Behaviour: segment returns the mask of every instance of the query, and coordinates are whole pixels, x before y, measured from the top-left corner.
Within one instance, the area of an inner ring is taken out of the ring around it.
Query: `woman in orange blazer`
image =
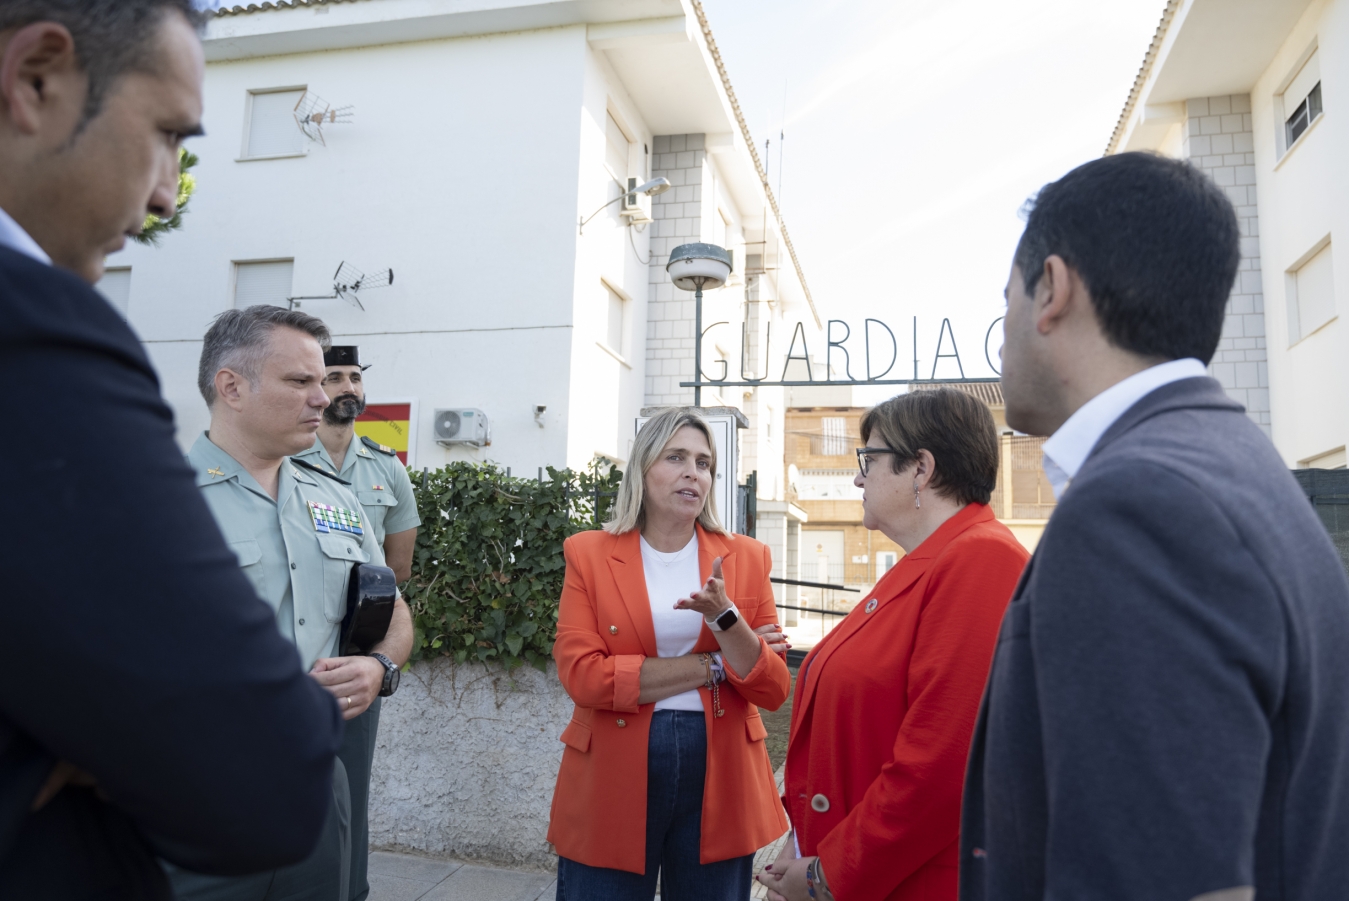
[[[1029,554],[987,507],[997,474],[999,442],[988,407],[963,391],[944,389],[907,393],[875,407],[862,417],[857,486],[863,488],[864,524],[887,535],[908,553],[810,653],[799,670],[794,700],[783,800],[795,831],[782,856],[759,876],[774,901],[956,901],[961,791],[971,735],[1002,617]]]
[[[566,573],[554,650],[560,681],[577,706],[561,740],[565,745],[553,801],[548,838],[559,854],[557,901],[652,901],[660,872],[662,901],[744,901],[752,885],[754,852],[788,829],[765,747],[766,731],[757,708],[777,709],[786,699],[790,682],[786,663],[764,640],[777,640],[768,548],[751,538],[726,534],[718,523],[713,495],[717,464],[710,426],[694,408],[670,408],[647,422],[638,434],[618,495],[614,518],[603,530],[577,534],[565,542]]]

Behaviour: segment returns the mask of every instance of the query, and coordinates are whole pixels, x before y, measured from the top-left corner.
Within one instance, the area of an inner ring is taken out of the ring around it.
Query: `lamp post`
[[[651,196],[659,195],[669,190],[671,183],[665,177],[659,177],[635,187],[630,191],[625,191],[613,199],[607,202],[589,216],[579,219],[578,233],[583,234],[584,225],[609,206],[620,201],[625,197],[640,194]]]
[[[732,271],[732,260],[730,254],[722,247],[708,243],[691,243],[678,246],[671,253],[666,268],[674,285],[683,290],[695,290],[695,377],[694,406],[701,407],[701,381],[702,301],[704,287],[715,289],[721,287],[726,281]]]

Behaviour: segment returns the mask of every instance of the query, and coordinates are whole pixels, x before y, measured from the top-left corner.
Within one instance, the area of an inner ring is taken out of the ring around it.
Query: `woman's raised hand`
[[[713,560],[711,576],[700,590],[691,594],[688,598],[682,598],[675,602],[674,609],[689,609],[698,611],[706,619],[712,618],[733,606],[725,593],[725,586],[722,568],[722,557]]]

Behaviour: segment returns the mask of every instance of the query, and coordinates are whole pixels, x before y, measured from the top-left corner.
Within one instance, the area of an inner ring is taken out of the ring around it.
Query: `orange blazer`
[[[642,660],[658,655],[637,530],[617,536],[599,530],[575,534],[564,543],[566,574],[560,603],[558,631],[553,653],[561,682],[575,704],[572,720],[560,738],[565,746],[553,800],[548,838],[560,855],[587,865],[643,873],[645,868],[648,735],[654,703],[638,704]],[[767,733],[757,708],[777,709],[788,696],[790,681],[786,663],[760,639],[761,653],[751,672],[741,675],[726,667],[727,679],[719,688],[723,717],[712,716],[710,691],[702,688],[708,742],[700,862],[709,863],[750,854],[782,835],[787,828],[764,741]],[[722,557],[727,594],[752,627],[779,622],[769,580],[771,556],[767,546],[747,536],[710,534],[698,526],[699,560],[703,581],[710,577],[713,558]],[[694,652],[717,651],[717,642],[705,625]]]
[[[841,901],[956,901],[961,792],[972,732],[1004,612],[1029,554],[985,505],[970,504],[897,564],[806,658],[797,677],[783,797],[803,856],[819,855],[832,893]]]

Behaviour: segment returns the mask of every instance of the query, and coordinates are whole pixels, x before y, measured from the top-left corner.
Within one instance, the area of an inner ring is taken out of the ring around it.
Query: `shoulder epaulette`
[[[363,444],[371,449],[390,456],[396,456],[397,451],[390,447],[374,441],[367,436],[361,436],[361,440]]]
[[[336,475],[297,457],[289,458],[291,463],[302,468],[322,475],[337,482],[342,485],[350,487],[351,483],[341,478]]]

